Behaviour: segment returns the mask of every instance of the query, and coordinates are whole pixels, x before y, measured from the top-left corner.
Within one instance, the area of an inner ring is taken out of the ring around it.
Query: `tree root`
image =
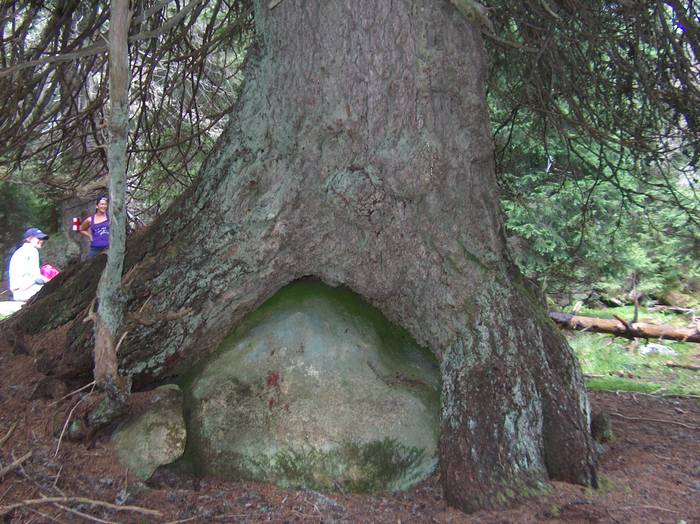
[[[31,450],[24,455],[7,466],[0,470],[0,481],[2,481],[6,474],[21,466],[21,465],[33,455]]]
[[[688,429],[695,430],[700,430],[700,426],[694,426],[671,420],[665,420],[648,418],[638,417],[629,417],[615,412],[611,412],[610,415],[625,419],[634,421],[653,422],[666,424],[677,425]]]
[[[16,428],[18,423],[16,421],[10,428],[6,434],[1,440],[0,438],[0,448],[10,439],[13,433]]]
[[[122,511],[135,512],[140,514],[160,517],[163,514],[159,511],[141,507],[128,505],[120,506],[102,501],[81,497],[44,497],[46,498],[24,500],[20,502],[0,507],[0,516],[4,516],[16,509],[46,504],[62,504],[73,503],[84,504],[106,508],[116,511]]]

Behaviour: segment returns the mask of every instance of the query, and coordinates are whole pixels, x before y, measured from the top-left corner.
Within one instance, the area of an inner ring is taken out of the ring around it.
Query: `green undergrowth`
[[[657,311],[640,307],[638,313],[637,321],[655,324],[660,324],[684,327],[688,324],[690,317],[686,315],[668,311]],[[634,305],[600,309],[595,309],[583,307],[577,312],[577,315],[609,319],[619,317],[630,322],[634,319]]]
[[[567,334],[569,341],[579,360],[584,374],[596,376],[587,378],[587,386],[590,391],[628,391],[632,392],[686,395],[700,395],[700,371],[668,366],[669,363],[684,365],[698,364],[700,355],[700,344],[679,342],[668,340],[629,340],[604,334],[575,332]],[[641,308],[639,315],[639,321],[683,327],[688,325],[689,317],[671,313],[651,311]],[[582,310],[577,314],[602,318],[612,318],[616,315],[630,321],[633,315],[633,306],[598,310]],[[652,344],[661,344],[671,350],[675,354],[663,354],[651,353],[644,355],[642,351],[643,345]]]

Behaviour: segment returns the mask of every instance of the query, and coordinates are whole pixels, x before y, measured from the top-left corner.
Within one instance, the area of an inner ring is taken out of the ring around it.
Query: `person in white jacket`
[[[24,234],[24,243],[15,251],[10,260],[9,267],[9,287],[15,301],[27,301],[40,290],[47,280],[40,272],[39,255],[38,250],[42,248],[44,243],[49,237],[44,232],[37,228],[29,228]]]

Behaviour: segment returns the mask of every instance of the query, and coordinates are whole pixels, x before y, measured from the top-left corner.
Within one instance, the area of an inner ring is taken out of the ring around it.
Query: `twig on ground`
[[[0,438],[0,448],[9,440],[17,426],[18,422],[15,422],[10,428],[6,434],[1,440]]]
[[[614,416],[628,420],[637,421],[654,422],[667,424],[676,425],[684,427],[688,429],[692,429],[696,430],[700,429],[700,426],[694,426],[671,420],[654,419],[650,418],[636,417],[629,417],[616,412],[611,412],[610,415]]]
[[[95,381],[93,381],[76,390],[65,395],[59,399],[50,404],[50,406],[52,406],[88,388],[95,385]]]
[[[8,493],[12,490],[13,486],[14,485],[10,485],[0,497],[0,501],[2,501]]]
[[[21,466],[23,462],[29,459],[33,455],[31,450],[24,455],[7,466],[0,470],[0,482],[6,474]]]
[[[81,497],[44,497],[46,498],[24,500],[20,502],[0,507],[0,516],[3,516],[16,509],[46,504],[66,504],[71,503],[84,504],[107,508],[116,511],[122,511],[133,512],[145,515],[158,516],[163,516],[160,511],[144,508],[139,506],[125,505],[121,506],[97,500]]]
[[[613,393],[619,396],[622,394],[628,394],[632,396],[639,395],[643,396],[647,396],[655,398],[663,398],[670,397],[674,398],[693,399],[700,398],[700,395],[687,394],[673,393],[668,393],[658,394],[662,391],[666,391],[667,388],[660,388],[650,393],[638,392],[633,392],[625,390],[612,390],[600,389],[596,391],[601,392],[608,392]]]
[[[33,508],[28,508],[30,511],[50,521],[59,523],[60,524],[64,524],[64,522],[56,517],[46,514],[40,511]]]
[[[58,440],[57,447],[54,455],[54,459],[58,455],[63,436],[68,426],[72,416],[77,407],[79,406],[82,401],[90,397],[94,389],[85,396],[78,400],[78,401],[74,406],[69,413]],[[93,389],[94,387],[94,381],[93,383]]]
[[[667,508],[651,505],[637,505],[635,506],[627,506],[616,508],[608,508],[614,511],[617,510],[624,510],[645,509],[653,509],[666,512],[675,513],[680,513],[679,511]]]
[[[224,514],[216,516],[210,517],[208,518],[213,521],[216,520],[231,519],[244,518],[249,515],[243,514]],[[195,520],[203,518],[198,515],[195,516],[178,520],[165,522],[165,524],[183,524]]]
[[[63,467],[63,465],[61,465],[53,483],[52,488],[52,489],[56,489],[57,483],[60,477]]]
[[[683,364],[670,361],[665,363],[667,367],[669,367],[686,369],[694,371],[700,371],[700,365],[687,364]]]
[[[114,521],[110,521],[101,519],[80,511],[70,508],[61,504],[55,503],[55,505],[61,509],[69,513],[74,514],[81,517],[91,521],[97,522],[103,524],[119,524]]]

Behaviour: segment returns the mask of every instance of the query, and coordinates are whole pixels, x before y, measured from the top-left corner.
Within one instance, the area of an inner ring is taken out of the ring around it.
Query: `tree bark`
[[[484,87],[485,65],[480,33],[446,0],[408,0],[397,2],[284,0],[270,11],[268,2],[256,1],[256,38],[246,62],[247,79],[234,115],[195,185],[146,232],[130,242],[122,284],[131,318],[150,312],[155,322],[134,322],[120,354],[120,368],[140,384],[175,375],[212,350],[239,321],[285,284],[308,275],[355,290],[436,353],[441,361],[443,380],[440,455],[441,478],[448,503],[467,511],[501,506],[535,493],[549,478],[595,486],[595,459],[588,428],[588,407],[581,372],[571,351],[506,256]],[[66,352],[46,365],[67,374],[81,361],[84,342],[80,313],[71,328]],[[36,304],[32,325],[58,325],[66,314]],[[67,274],[61,282],[90,295],[77,277]],[[55,300],[71,303],[60,311],[80,311],[61,290]]]
[[[122,331],[124,302],[120,292],[124,260],[126,231],[125,195],[127,162],[129,65],[128,54],[128,32],[130,20],[129,0],[112,0],[110,7],[109,54],[109,89],[110,99],[109,138],[107,153],[110,176],[110,243],[106,265],[102,273],[97,290],[98,306],[94,322],[95,340],[94,377],[97,384],[105,389],[109,399],[115,404],[124,404],[128,391],[127,381],[119,376],[117,359],[118,341]]]

